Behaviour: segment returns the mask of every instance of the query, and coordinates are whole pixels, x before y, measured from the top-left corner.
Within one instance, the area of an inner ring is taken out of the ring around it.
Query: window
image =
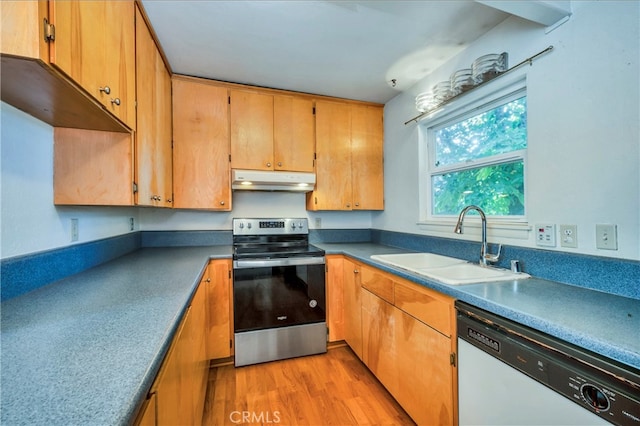
[[[429,181],[422,184],[423,198],[424,218],[438,219],[457,215],[466,205],[473,204],[480,206],[488,216],[513,220],[525,219],[525,177],[527,138],[527,99],[523,80],[516,87],[512,86],[497,93],[472,100],[462,107],[458,102],[457,108],[423,124],[422,129],[427,141],[426,160],[426,173],[422,176]]]

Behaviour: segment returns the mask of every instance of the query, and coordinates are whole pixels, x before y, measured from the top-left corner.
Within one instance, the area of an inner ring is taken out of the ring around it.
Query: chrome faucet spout
[[[481,239],[482,237],[480,252],[480,258],[479,263],[483,266],[487,266],[487,261],[492,262],[498,261],[501,251],[501,245],[499,245],[498,252],[496,255],[488,254],[487,235],[487,222],[485,213],[481,208],[475,205],[468,205],[460,212],[454,231],[456,234],[463,234],[462,224],[467,213],[471,210],[477,211],[481,219]]]

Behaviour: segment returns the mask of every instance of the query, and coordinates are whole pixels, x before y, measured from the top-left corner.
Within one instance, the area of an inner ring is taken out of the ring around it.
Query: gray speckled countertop
[[[206,247],[146,248],[2,303],[1,361],[0,370],[2,385],[0,423],[13,425],[54,424],[102,425],[129,423],[136,413],[155,377],[174,333],[194,291],[208,259],[231,257],[231,246],[210,246]],[[526,280],[497,283],[450,286],[372,261],[370,255],[409,251],[369,243],[317,244],[331,254],[344,254],[495,313],[609,357],[640,370],[640,301],[623,297],[533,278]]]
[[[158,371],[169,344],[209,258],[230,257],[231,247],[186,247],[159,249],[143,249],[2,303],[1,358],[0,370],[2,385],[0,423],[10,425],[101,425],[129,423],[143,401]]]

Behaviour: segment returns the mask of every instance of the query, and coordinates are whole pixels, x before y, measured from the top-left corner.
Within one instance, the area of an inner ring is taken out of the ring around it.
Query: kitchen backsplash
[[[228,245],[232,244],[232,235],[230,231],[143,231],[42,252],[4,259],[0,262],[1,300],[13,298],[55,281],[111,260],[143,247]],[[509,268],[511,260],[520,260],[523,271],[537,277],[632,298],[640,300],[640,262],[635,261],[510,246],[503,246],[501,260],[497,266]],[[478,259],[480,242],[417,235],[372,229],[317,229],[310,232],[310,243],[375,243],[415,251],[431,252],[474,261]]]

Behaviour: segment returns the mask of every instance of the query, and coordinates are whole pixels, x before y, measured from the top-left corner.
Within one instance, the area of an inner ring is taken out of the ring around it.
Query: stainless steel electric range
[[[284,219],[233,219],[233,291],[235,354],[235,366],[239,366],[326,352],[327,346],[325,287],[325,252],[309,243],[307,218]]]

